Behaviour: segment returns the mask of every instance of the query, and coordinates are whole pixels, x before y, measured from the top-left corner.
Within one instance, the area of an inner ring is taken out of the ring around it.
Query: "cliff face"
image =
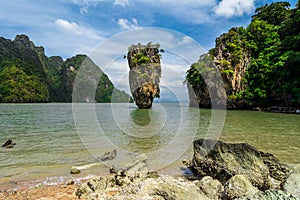
[[[130,89],[136,104],[140,108],[151,108],[152,104],[154,98],[160,97],[160,90],[159,86],[161,74],[161,70],[159,48],[158,44],[153,45],[149,42],[147,45],[143,45],[139,44],[130,46],[127,56],[128,63],[130,68],[129,77]]]
[[[196,106],[211,107],[211,101],[209,92],[207,88],[207,83],[202,79],[203,74],[213,89],[216,83],[213,79],[213,65],[215,65],[221,74],[225,88],[228,100],[227,105],[228,108],[242,108],[246,106],[243,100],[239,97],[248,85],[245,81],[246,72],[250,65],[251,56],[251,52],[246,43],[244,36],[244,28],[233,28],[227,33],[223,34],[216,39],[216,44],[215,48],[211,49],[209,53],[201,56],[198,62],[193,64],[187,73],[188,88],[191,106]]]
[[[233,28],[227,33],[222,35],[216,39],[216,47],[212,51],[213,56],[213,60],[216,66],[220,72],[222,76],[228,98],[228,108],[241,108],[245,106],[242,100],[240,100],[239,95],[244,91],[247,86],[245,79],[247,69],[250,67],[251,56],[251,52],[249,47],[247,47],[246,41],[244,37],[244,28]]]
[[[233,28],[226,33],[217,38],[215,47],[208,53],[222,75],[225,86],[228,99],[228,108],[247,109],[257,107],[269,107],[276,106],[294,108],[293,111],[300,107],[300,48],[299,25],[300,8],[298,3],[295,8],[291,9],[289,2],[276,2],[262,6],[256,9],[251,21],[247,27]],[[202,106],[205,99],[210,97],[205,90],[206,86],[203,82],[199,70],[204,62],[200,59],[197,63],[193,64],[187,73],[187,80],[191,87],[195,90],[196,96],[194,103]]]
[[[244,90],[245,88],[245,84],[241,78],[245,77],[246,69],[250,66],[250,62],[251,56],[250,51],[245,45],[242,40],[242,36],[234,29],[229,32],[229,33],[221,35],[220,37],[216,39],[216,46],[213,52],[214,58],[214,62],[217,67],[221,73],[225,82],[228,95],[235,95]]]

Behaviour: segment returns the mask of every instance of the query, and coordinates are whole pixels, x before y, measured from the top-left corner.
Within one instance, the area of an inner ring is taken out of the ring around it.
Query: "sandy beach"
[[[41,185],[36,187],[30,188],[25,188],[14,190],[1,191],[0,194],[0,199],[3,200],[33,200],[74,200],[78,198],[75,196],[75,192],[77,188],[78,188],[80,183],[75,183],[77,184],[66,185],[68,184],[54,185]]]

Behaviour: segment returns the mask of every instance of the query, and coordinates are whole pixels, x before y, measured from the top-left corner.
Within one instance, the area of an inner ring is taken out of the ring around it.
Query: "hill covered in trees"
[[[57,56],[48,57],[45,55],[43,47],[36,47],[33,42],[29,40],[28,36],[24,35],[17,35],[14,40],[11,40],[0,37],[0,103],[53,102],[70,102],[75,101],[84,102],[88,101],[105,102],[111,102],[113,96],[113,102],[127,102],[132,101],[131,97],[123,91],[116,89],[110,80],[92,60],[85,55],[77,55],[64,61],[61,57]],[[89,66],[85,68],[90,70],[88,76],[80,77],[79,82],[86,87],[94,89],[95,93],[88,96],[84,93],[74,99],[72,99],[75,78],[81,66]],[[97,82],[97,77],[101,78]]]
[[[212,64],[214,64],[220,72],[224,82],[227,95],[229,108],[252,108],[258,106],[264,107],[275,106],[300,107],[300,0],[295,7],[291,10],[289,2],[277,2],[265,5],[256,9],[250,24],[246,27],[239,27],[233,28],[216,39],[216,43],[215,48],[211,49],[207,55],[202,55],[197,63],[194,63],[187,72],[186,78],[188,85],[195,93],[190,92],[191,106],[210,106],[210,96],[204,80],[200,74],[212,73],[213,69]]]

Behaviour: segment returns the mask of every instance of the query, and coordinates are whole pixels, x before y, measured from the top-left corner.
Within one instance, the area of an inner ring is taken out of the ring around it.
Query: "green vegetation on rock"
[[[297,8],[291,9],[289,2],[277,2],[257,8],[250,24],[245,28],[243,27],[233,28],[216,39],[216,46],[209,51],[209,56],[221,74],[224,82],[228,99],[228,104],[229,108],[249,108],[257,106],[266,107],[275,105],[277,106],[300,107],[300,27],[300,4],[298,0]],[[207,56],[201,56],[199,61],[191,66],[187,72],[186,79],[190,86],[195,92],[198,100],[191,105],[209,106],[209,94],[204,80],[201,75],[204,69],[214,69],[206,66],[212,64],[207,62]]]
[[[151,108],[152,104],[154,98],[160,97],[160,90],[159,86],[161,74],[161,70],[159,49],[160,45],[156,44],[152,45],[150,41],[147,45],[143,45],[139,43],[136,45],[131,45],[128,49],[127,57],[128,63],[130,69],[129,76],[130,89],[136,104],[140,108]]]
[[[70,102],[74,101],[87,102],[128,102],[133,101],[131,97],[123,91],[116,89],[110,80],[92,60],[85,55],[77,55],[64,61],[61,57],[57,56],[47,57],[44,52],[44,48],[35,46],[26,35],[18,35],[13,41],[0,37],[0,103],[15,103],[54,102]],[[83,77],[79,77],[81,84],[81,88],[74,88],[74,82],[79,70],[82,67],[89,69]],[[73,89],[82,90],[82,93],[72,99]],[[87,94],[85,92],[93,89],[95,92]],[[96,80],[100,76],[98,84]]]

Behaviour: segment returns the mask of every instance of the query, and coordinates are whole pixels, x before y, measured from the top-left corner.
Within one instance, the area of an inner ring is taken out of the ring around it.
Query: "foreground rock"
[[[118,167],[113,168],[115,175],[95,178],[81,185],[76,192],[76,197],[90,200],[94,199],[109,200],[137,200],[190,200],[206,199],[225,200],[241,199],[254,200],[259,199],[268,200],[279,199],[277,200],[299,199],[299,183],[300,176],[296,173],[289,175],[290,171],[286,166],[282,164],[271,154],[265,154],[246,144],[227,144],[222,142],[209,140],[205,142],[204,140],[198,140],[194,142],[194,157],[192,161],[184,161],[196,174],[199,179],[191,181],[181,178],[177,179],[173,177],[160,175],[156,172],[150,172],[147,163],[147,157],[144,155],[137,157],[133,162],[126,165],[122,168]],[[273,186],[271,183],[271,177],[281,183],[282,190],[268,189]]]
[[[290,171],[287,167],[280,163],[278,161],[275,157],[270,154],[262,159],[261,152],[246,143],[234,144],[226,143],[219,141],[199,139],[201,140],[194,141],[194,156],[188,167],[196,174],[202,176],[210,176],[219,180],[223,184],[224,184],[235,175],[244,175],[251,183],[255,187],[261,190],[266,190],[272,188],[271,180],[271,176],[276,179],[283,180],[289,175]]]
[[[138,199],[157,200],[163,199],[174,200],[184,200],[189,199],[193,200],[198,199],[210,199],[201,191],[199,187],[192,182],[188,182],[181,179],[176,179],[170,176],[160,176],[154,172],[149,172],[147,165],[147,157],[143,155],[136,158],[132,163],[128,164],[115,175],[108,177],[101,177],[95,178],[81,185],[76,192],[76,196],[79,198],[90,199],[112,199],[117,200],[130,199],[134,200]]]

